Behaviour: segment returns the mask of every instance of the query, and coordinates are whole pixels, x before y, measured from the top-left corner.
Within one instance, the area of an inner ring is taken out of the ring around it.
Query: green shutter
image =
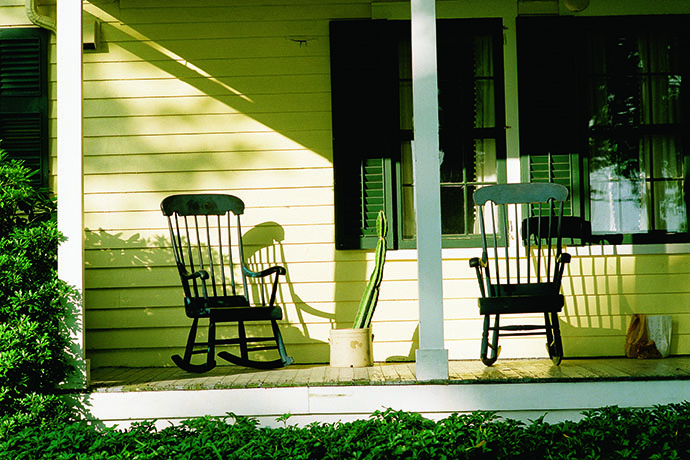
[[[580,95],[578,91],[578,67],[575,53],[563,50],[576,50],[577,40],[572,17],[520,17],[517,21],[518,78],[520,129],[520,149],[524,174],[523,179],[532,182],[555,182],[567,187],[570,194],[564,210],[567,216],[582,216],[580,197],[582,193],[580,181],[580,155],[586,152],[586,145],[582,145],[582,127],[578,113]]]
[[[389,228],[395,228],[394,195],[395,191],[391,167],[393,158],[399,157],[399,118],[397,72],[397,43],[387,21],[358,20],[354,21],[333,21],[330,26],[332,114],[336,244],[337,249],[374,248],[376,243],[375,221],[379,209],[385,209],[390,223]],[[394,232],[389,232],[389,245],[393,248]]]
[[[0,133],[1,147],[8,152],[11,158],[24,160],[27,165],[38,172],[35,178],[35,185],[47,185],[48,163],[48,106],[47,83],[47,34],[44,30],[32,28],[20,29],[0,29]]]
[[[579,215],[575,210],[573,204],[573,190],[577,190],[578,179],[575,173],[577,172],[576,156],[565,154],[548,154],[542,155],[533,155],[529,156],[529,182],[543,183],[548,182],[556,183],[565,186],[569,191],[569,199],[564,205],[564,215],[571,216]]]

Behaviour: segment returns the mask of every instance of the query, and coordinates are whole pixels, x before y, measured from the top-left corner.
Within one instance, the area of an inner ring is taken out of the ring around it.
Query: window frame
[[[385,209],[389,221],[388,245],[392,249],[416,249],[416,238],[403,238],[402,166],[402,145],[413,137],[412,131],[401,126],[400,117],[398,42],[409,36],[410,21],[365,20],[331,21],[331,75],[332,89],[334,186],[335,204],[335,236],[337,249],[365,249],[375,247],[376,240],[373,231],[373,219],[359,218],[358,227],[353,224],[355,212],[374,217],[378,209]],[[505,182],[506,146],[505,119],[505,75],[503,61],[503,27],[501,18],[484,19],[438,19],[439,30],[455,28],[465,35],[490,32],[493,40],[494,95],[495,128],[475,128],[464,132],[473,132],[473,139],[496,139],[496,179],[498,183]],[[364,141],[372,140],[381,150],[371,159],[368,152],[356,152],[357,144],[346,139],[352,131],[346,112],[354,113],[358,102],[370,108],[361,121],[371,121],[374,127],[359,124],[357,132]],[[373,107],[364,98],[353,94],[353,88],[364,94],[373,93],[366,87],[370,84],[356,81],[358,73],[354,66],[368,64],[374,69],[386,68],[377,72],[385,76],[386,82],[379,82],[375,71],[370,71],[363,79],[373,78],[371,85],[380,89],[373,98],[383,107]],[[376,190],[375,200],[382,199],[369,207],[369,190],[364,183],[365,168],[353,167],[353,163],[363,164],[368,161],[373,162],[372,169],[383,182],[383,186]],[[480,247],[481,234],[449,235],[442,235],[442,247]],[[371,56],[371,50],[390,52],[392,56]],[[345,100],[339,93],[349,92],[350,97]],[[469,195],[470,209],[474,209],[474,203]],[[386,93],[392,87],[395,93]]]
[[[642,24],[648,27],[684,27],[681,36],[681,48],[690,53],[690,15],[665,15],[661,16],[571,17],[519,17],[517,21],[518,76],[520,130],[520,150],[523,181],[544,181],[556,171],[549,167],[541,176],[535,167],[536,158],[542,158],[542,164],[553,157],[566,158],[570,166],[569,177],[560,180],[571,192],[572,215],[584,218],[587,222],[591,220],[589,167],[590,159],[589,142],[593,130],[588,126],[589,100],[585,36],[594,27],[612,27],[627,29]],[[594,240],[614,244],[652,244],[690,241],[690,225],[688,231],[681,233],[654,230],[643,233],[622,233],[596,234]],[[690,223],[690,96],[681,96],[681,120],[675,130],[681,133],[682,155],[686,217]],[[690,64],[685,60],[680,71],[687,85],[690,80]],[[548,121],[540,121],[536,105],[553,120],[559,120],[558,124],[551,125]],[[537,82],[540,75],[545,75],[549,68],[554,79]],[[638,131],[653,131],[656,127],[651,125]],[[570,54],[563,50],[576,50]]]

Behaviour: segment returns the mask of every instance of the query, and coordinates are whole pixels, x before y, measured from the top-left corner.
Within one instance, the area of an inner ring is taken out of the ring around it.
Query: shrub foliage
[[[139,423],[126,430],[111,428],[98,429],[84,422],[68,423],[48,430],[37,427],[27,427],[13,436],[0,440],[0,459],[200,459],[387,459],[681,459],[690,458],[690,404],[682,403],[646,409],[626,409],[611,407],[585,412],[581,421],[550,424],[541,419],[527,423],[499,418],[493,413],[454,414],[437,422],[426,419],[419,414],[389,410],[374,413],[368,420],[328,424],[314,423],[302,428],[289,425],[287,417],[282,417],[286,426],[278,428],[260,427],[255,419],[230,415],[222,418],[208,417],[188,420],[158,431],[152,421]]]
[[[21,161],[9,160],[6,153],[0,149],[0,425],[0,433],[19,423],[33,423],[66,416],[69,412],[56,393],[57,386],[66,379],[71,368],[71,361],[68,352],[68,332],[65,322],[69,306],[78,300],[75,291],[57,277],[57,248],[61,239],[55,219],[56,206],[46,190],[36,190],[31,183],[32,172]]]

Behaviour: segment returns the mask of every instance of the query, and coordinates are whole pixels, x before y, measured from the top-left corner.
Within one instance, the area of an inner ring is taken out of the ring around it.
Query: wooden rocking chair
[[[287,355],[277,321],[282,319],[282,309],[275,304],[280,275],[285,275],[285,269],[280,266],[273,266],[258,272],[250,270],[245,263],[240,218],[244,211],[244,202],[235,196],[218,194],[171,195],[162,201],[161,210],[167,218],[174,255],[183,288],[186,315],[193,320],[183,356],[175,355],[171,359],[184,371],[199,373],[208,371],[216,367],[215,354],[216,346],[227,345],[239,345],[239,355],[224,351],[216,353],[220,358],[238,365],[262,369],[278,368],[289,365],[293,360]],[[271,335],[259,337],[247,336],[245,322],[270,322]],[[217,323],[237,323],[237,337],[226,339],[217,339]],[[280,358],[270,361],[250,359],[249,353],[277,350]],[[208,336],[205,341],[197,338],[200,319],[208,319]],[[205,361],[199,364],[191,363],[194,354],[205,354]],[[232,225],[236,228],[236,238],[232,237]],[[250,289],[253,294],[254,305],[250,301]]]
[[[499,336],[546,335],[548,353],[555,365],[559,365],[563,356],[563,350],[558,319],[558,315],[564,304],[564,298],[560,291],[565,264],[570,262],[570,255],[562,251],[561,234],[561,213],[569,192],[564,186],[550,183],[496,185],[480,188],[474,194],[474,200],[478,208],[482,239],[482,257],[470,259],[470,266],[476,269],[481,295],[478,301],[480,313],[484,318],[480,358],[487,367],[495,362],[500,351]],[[544,324],[510,325],[501,326],[500,321],[501,314],[532,314],[544,314]],[[520,210],[529,216],[518,225]],[[522,230],[521,238],[518,229]]]

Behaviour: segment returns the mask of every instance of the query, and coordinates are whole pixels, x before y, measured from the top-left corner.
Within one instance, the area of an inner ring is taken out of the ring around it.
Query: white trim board
[[[639,381],[496,384],[461,384],[329,386],[309,387],[156,391],[87,394],[85,403],[90,421],[99,421],[108,426],[117,425],[124,427],[135,421],[156,419],[164,426],[184,419],[206,415],[223,416],[229,413],[254,417],[267,426],[283,426],[274,419],[285,414],[290,414],[289,424],[304,425],[315,421],[324,422],[345,421],[368,418],[373,412],[389,408],[420,413],[432,419],[441,419],[454,412],[465,413],[481,410],[498,412],[501,416],[525,421],[545,415],[548,422],[580,419],[582,411],[612,405],[624,407],[648,408],[658,404],[665,404],[690,400],[690,382],[686,380],[656,380],[652,381]]]

